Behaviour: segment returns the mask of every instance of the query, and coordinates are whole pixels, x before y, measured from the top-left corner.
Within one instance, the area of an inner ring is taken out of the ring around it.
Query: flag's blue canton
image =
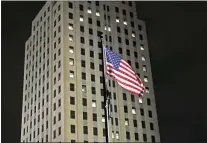
[[[105,48],[106,50],[106,56],[107,62],[111,63],[112,64],[114,69],[117,70],[119,69],[121,59],[116,53],[112,52],[109,48]]]

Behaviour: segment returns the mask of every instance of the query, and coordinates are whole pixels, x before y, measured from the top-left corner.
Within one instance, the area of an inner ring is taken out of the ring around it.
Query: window
[[[88,23],[91,24],[92,24],[92,18],[88,18]]]
[[[81,48],[81,55],[85,55],[85,49]]]
[[[96,101],[94,100],[92,100],[92,107],[96,107]]]
[[[73,40],[73,35],[69,35],[69,41],[72,42]],[[59,39],[60,39],[60,38],[59,37]],[[60,42],[59,41],[59,43],[60,43]]]
[[[82,85],[82,92],[86,93],[86,86],[84,85]]]
[[[144,82],[148,82],[148,80],[147,76],[144,76]]]
[[[136,114],[136,110],[133,106],[132,109],[132,114],[136,115],[134,114]]]
[[[127,55],[130,56],[130,52],[127,48]]]
[[[88,9],[87,12],[89,14],[93,13],[92,12],[91,9]]]
[[[125,119],[125,125],[128,126],[129,124],[129,120],[127,119]]]
[[[56,124],[56,116],[54,116],[53,119],[53,124]]]
[[[144,111],[141,107],[140,109],[140,113],[143,117],[144,115]]]
[[[83,7],[83,5],[79,5],[79,8],[82,12],[84,10]]]
[[[92,35],[93,35],[93,31],[90,27],[89,29],[89,34]]]
[[[141,44],[140,47],[140,48],[143,52],[144,48],[144,45]]]
[[[92,62],[90,62],[90,68],[93,69],[94,69],[94,63]]]
[[[72,67],[74,64],[74,59],[70,58],[69,61],[69,63]]]
[[[139,63],[137,62],[135,62],[135,66],[138,70],[139,68]]]
[[[137,52],[134,52],[134,57],[137,58]]]
[[[61,119],[61,112],[59,112],[58,115],[58,121],[62,120]]]
[[[59,14],[58,19],[59,22],[61,18]]]
[[[72,19],[73,19],[73,13],[69,13],[69,18]]]
[[[59,69],[61,65],[61,61],[58,61],[58,67]]]
[[[96,11],[96,16],[100,16],[100,15],[99,11]]]
[[[94,57],[94,52],[92,51],[90,51],[90,57],[94,58],[92,57]]]
[[[56,90],[54,90],[54,97],[56,97]]]
[[[127,106],[124,106],[124,112],[127,113],[128,113],[128,109]]]
[[[119,8],[117,7],[115,7],[115,10],[118,14],[119,12]]]
[[[118,37],[118,42],[121,43],[121,37]]]
[[[70,111],[70,115],[71,119],[75,119],[75,111]]]
[[[152,111],[149,110],[148,113],[148,115],[151,119],[152,117]]]
[[[133,31],[132,33],[132,37],[134,38],[135,37],[135,33]]]
[[[96,94],[96,90],[95,87],[91,87],[92,94]]]
[[[134,22],[131,21],[131,27],[135,28],[134,27]]]
[[[69,73],[69,77],[72,78],[74,78],[74,71],[70,71]]]
[[[147,98],[147,105],[149,105],[150,107],[151,103],[151,102],[149,98]]]
[[[142,30],[142,26],[140,25],[138,25],[138,29],[141,31]]]
[[[137,120],[133,120],[134,127],[137,127]]]
[[[87,120],[87,112],[83,112],[83,120]]]
[[[130,12],[130,17],[133,18],[133,14],[134,13]]]
[[[71,133],[75,133],[75,125],[71,125]]]
[[[142,128],[145,128],[145,122],[144,121],[140,122],[142,123]]]
[[[147,141],[147,135],[145,134],[143,134],[143,140],[146,141]]]
[[[148,87],[146,87],[145,90],[146,93],[149,93],[150,92]]]
[[[101,21],[97,20],[97,26],[101,27],[100,26],[100,22]]]
[[[73,24],[69,23],[68,29],[71,30],[73,30]]]
[[[126,15],[126,10],[123,10],[123,15]]]
[[[55,140],[56,136],[56,130],[54,130],[53,133],[53,137]]]
[[[82,104],[83,106],[87,106],[87,99],[86,98],[82,98]]]
[[[143,35],[139,34],[139,39],[142,40],[143,40]]]
[[[119,23],[120,21],[119,22],[119,17],[116,17],[116,22]]]
[[[125,29],[125,34],[128,35],[128,31],[129,30]]]
[[[89,41],[89,45],[92,46],[93,46],[93,40],[90,39]]]
[[[59,127],[58,130],[58,135],[61,135],[61,127]]]
[[[124,92],[123,95],[123,100],[127,100],[126,94]]]
[[[97,121],[97,114],[93,113],[93,121]]]
[[[151,139],[153,143],[155,143],[155,136],[153,135],[151,135]]]
[[[88,134],[88,126],[83,126],[83,132],[84,134]]]
[[[81,66],[84,67],[85,67],[85,61],[83,60],[81,60]]]
[[[134,133],[135,139],[137,142],[139,139],[138,133]]]
[[[86,73],[82,72],[82,79],[85,80],[86,80]],[[85,61],[84,60],[84,62],[85,62]]]
[[[83,32],[84,32],[84,26],[80,26],[80,31]]]
[[[83,45],[85,42],[85,41],[84,37],[81,37],[80,40]]]
[[[72,9],[73,8],[73,4],[70,2],[68,4],[70,9],[71,8]]]
[[[153,130],[154,130],[154,128],[153,123],[150,123],[150,129]]]
[[[127,21],[125,19],[123,22],[124,25],[127,25]]]
[[[98,129],[95,127],[93,127],[93,135],[98,135]]]
[[[74,53],[74,47],[70,46],[69,47],[69,51],[70,53]]]
[[[122,54],[122,48],[119,47],[119,53]]]
[[[70,103],[71,105],[75,105],[75,97],[70,97]]]
[[[126,132],[126,137],[129,141],[130,139],[130,132]]]
[[[121,30],[120,27],[117,27],[117,32],[119,32],[120,34]]]
[[[91,73],[91,81],[94,81],[95,83],[95,75],[92,75]]]
[[[131,101],[134,102],[135,102],[135,96],[131,94]]]

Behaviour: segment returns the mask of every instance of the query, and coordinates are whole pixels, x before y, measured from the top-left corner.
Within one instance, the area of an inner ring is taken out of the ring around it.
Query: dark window
[[[99,6],[99,1],[96,1],[96,6]]]
[[[134,95],[131,95],[131,101],[134,102],[135,102],[135,98]]]
[[[72,19],[73,19],[73,13],[69,13],[69,18]]]
[[[84,37],[81,37],[80,40],[83,45],[85,42],[85,41]]]
[[[103,132],[103,136],[106,136],[106,129],[104,127]]]
[[[147,135],[145,134],[143,134],[143,140],[146,141],[147,141]]]
[[[118,42],[121,43],[122,42],[121,37],[118,37]]]
[[[86,73],[82,72],[82,79],[85,80],[86,80]]]
[[[89,29],[89,34],[92,35],[93,35],[93,31],[90,27]]]
[[[88,126],[83,126],[83,130],[84,134],[88,134]]]
[[[118,125],[118,118],[115,118],[115,123],[117,127]]]
[[[134,127],[137,127],[137,120],[133,120]]]
[[[81,60],[81,66],[84,67],[85,67],[85,61]]]
[[[141,31],[142,30],[142,26],[140,25],[138,25],[138,29]]]
[[[119,48],[119,53],[122,54],[122,48]]]
[[[83,32],[84,32],[84,26],[80,26],[80,31]]]
[[[71,125],[71,133],[75,133],[75,125]]]
[[[123,15],[126,15],[126,10],[123,10]]]
[[[150,107],[151,103],[151,102],[149,98],[147,98],[147,103]]]
[[[98,135],[98,129],[95,127],[93,127],[93,135]]]
[[[75,97],[70,97],[70,103],[71,105],[75,105]]]
[[[134,13],[130,12],[130,17],[133,18],[133,14]]]
[[[97,121],[97,114],[93,113],[93,121]]]
[[[135,140],[138,141],[139,139],[138,133],[133,134],[135,135]]]
[[[155,143],[155,136],[153,135],[151,135],[151,139],[153,143]]]
[[[131,27],[135,28],[134,27],[134,22],[131,21]]]
[[[91,87],[92,93],[92,94],[96,94],[96,90],[95,87]]]
[[[83,120],[87,120],[87,112],[83,112]]]
[[[126,132],[126,137],[129,141],[130,139],[130,132]]]
[[[117,112],[117,105],[114,105],[114,111]]]
[[[76,143],[76,141],[75,140],[71,140],[71,143]]]
[[[69,4],[69,8],[71,8],[72,10],[73,6],[73,5],[70,1]]]
[[[143,117],[144,115],[144,111],[141,107],[140,109],[140,113]]]
[[[84,8],[83,9],[83,5],[79,5],[79,8],[82,12]]]
[[[90,62],[90,68],[93,69],[94,69],[94,63],[92,62]]]
[[[88,18],[89,25],[90,24],[92,24],[92,18]]]
[[[130,56],[130,52],[127,48],[127,55]]]
[[[103,71],[103,66],[101,65],[99,65],[99,71]]]
[[[136,59],[137,57],[137,52],[134,52],[134,55]]]
[[[119,8],[117,7],[115,7],[115,10],[118,14],[119,12]]]
[[[75,119],[75,111],[70,111],[70,115],[71,119]]]
[[[129,2],[129,6],[132,6],[132,2],[130,0]]]
[[[114,99],[115,101],[116,99],[116,93],[113,93]]]
[[[143,40],[143,36],[140,34],[139,35],[139,39],[142,40]]]
[[[154,130],[154,126],[153,123],[150,123],[150,129],[153,130]]]
[[[142,128],[143,128],[147,127],[145,125],[145,123],[146,122],[142,121]]]
[[[126,45],[129,45],[129,41],[130,40],[126,39],[125,40]]]
[[[137,42],[133,41],[133,46],[136,47],[136,43]]]
[[[124,92],[123,95],[123,100],[127,100],[126,94]]]
[[[81,55],[85,55],[85,49],[81,48]]]
[[[138,70],[139,68],[139,63],[137,62],[135,62],[135,66]]]
[[[87,106],[87,99],[85,98],[82,99],[82,104],[83,106]]]
[[[97,20],[97,26],[101,27],[100,26],[100,22],[101,21]]]
[[[71,83],[70,86],[70,91],[74,91],[75,89],[74,84]]]
[[[128,31],[129,30],[125,29],[125,34],[128,35]]]
[[[89,45],[92,46],[93,46],[93,40],[90,39],[89,41]]]
[[[94,57],[94,52],[92,51],[90,51],[90,57]]]
[[[124,106],[124,112],[127,113],[128,113],[128,109],[127,106]]]
[[[119,32],[120,34],[121,30],[120,27],[117,27],[117,32]]]
[[[99,53],[99,59],[102,59],[102,53]]]

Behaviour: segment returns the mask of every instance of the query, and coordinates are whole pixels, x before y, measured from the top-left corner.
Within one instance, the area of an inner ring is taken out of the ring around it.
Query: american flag
[[[120,58],[120,56],[113,52],[108,48],[105,48],[106,66],[106,74],[115,79],[120,86],[130,92],[135,95],[142,96],[144,96],[143,95],[145,88],[142,82],[138,76],[136,74],[132,68],[127,62]]]

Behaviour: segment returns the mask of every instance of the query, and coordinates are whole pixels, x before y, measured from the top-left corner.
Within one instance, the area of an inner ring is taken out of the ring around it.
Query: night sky
[[[207,30],[207,2],[137,2],[138,13],[138,17],[146,22],[150,54],[151,58],[152,70],[158,115],[161,138],[162,143],[196,143],[207,142],[207,95],[206,91],[207,87]],[[22,98],[24,62],[24,48],[25,42],[29,37],[31,33],[31,23],[45,2],[2,2],[2,50],[2,61],[1,65],[2,73],[2,99],[2,131],[3,142],[20,142],[21,123]]]

